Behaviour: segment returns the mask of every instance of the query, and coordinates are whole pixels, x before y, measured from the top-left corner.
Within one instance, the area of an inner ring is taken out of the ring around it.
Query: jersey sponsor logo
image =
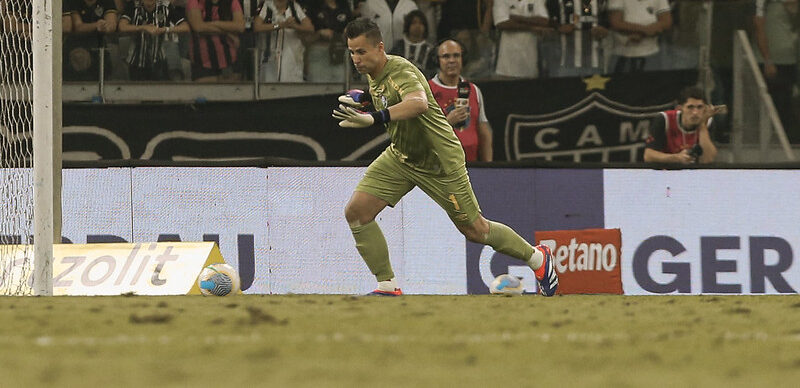
[[[553,256],[553,261],[560,278],[559,294],[623,294],[621,275],[621,234],[619,229],[585,229],[581,230],[539,231],[535,233],[536,240],[541,244],[547,245],[551,249]]]

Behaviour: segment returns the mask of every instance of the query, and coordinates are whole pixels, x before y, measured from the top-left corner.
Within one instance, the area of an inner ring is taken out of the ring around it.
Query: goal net
[[[0,295],[52,295],[52,246],[54,238],[54,198],[61,198],[54,191],[54,171],[58,171],[60,184],[60,162],[54,163],[60,152],[54,154],[53,135],[60,132],[61,87],[60,78],[60,21],[61,5],[61,0],[0,0]]]

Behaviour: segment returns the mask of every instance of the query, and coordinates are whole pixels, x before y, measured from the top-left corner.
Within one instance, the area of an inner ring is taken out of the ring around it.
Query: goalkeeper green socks
[[[541,266],[542,254],[534,255],[538,252],[526,241],[513,230],[504,224],[492,221],[489,221],[489,232],[485,238],[485,244],[490,246],[496,251],[518,259],[527,263],[532,266],[537,268]]]
[[[351,231],[355,240],[357,249],[371,271],[375,275],[378,282],[389,281],[395,277],[389,259],[388,246],[379,226],[374,220],[364,225],[351,226]],[[526,241],[514,231],[504,224],[489,220],[489,232],[485,237],[485,244],[489,245],[496,251],[518,259],[525,262],[535,270],[542,266],[543,256]]]
[[[355,240],[357,249],[371,271],[376,277],[378,282],[386,281],[394,278],[394,274],[392,270],[389,258],[388,246],[384,237],[378,224],[374,220],[364,225],[351,226],[351,231]]]

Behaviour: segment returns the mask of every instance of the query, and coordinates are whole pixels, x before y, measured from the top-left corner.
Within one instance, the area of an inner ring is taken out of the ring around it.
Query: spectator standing
[[[449,37],[454,38],[462,31],[466,30],[471,31],[479,31],[488,33],[492,26],[492,7],[494,2],[491,0],[444,0],[441,5],[441,20],[438,25],[438,36],[445,38]]]
[[[401,56],[407,59],[420,69],[427,77],[435,72],[435,57],[434,46],[427,42],[428,32],[428,22],[423,12],[419,10],[413,10],[405,16],[404,21],[403,34],[403,38],[396,41],[390,54]]]
[[[487,77],[492,73],[493,69],[496,46],[494,41],[491,37],[493,22],[492,9],[494,0],[451,0],[441,3],[442,15],[438,30],[440,38],[451,38],[463,43],[465,47],[467,57],[463,58],[464,64],[463,75],[469,78],[480,77]]]
[[[445,40],[437,48],[438,55],[439,71],[429,82],[430,87],[434,97],[454,130],[464,150],[467,161],[493,161],[492,129],[485,114],[483,96],[478,86],[465,80],[462,76],[464,50],[462,45],[454,40]]]
[[[30,42],[30,37],[27,33],[30,28],[32,8],[32,2],[22,2],[11,0],[0,0],[0,17],[2,17],[2,23],[0,23],[0,32],[10,33],[12,31],[16,31],[18,35]],[[64,0],[61,5],[62,11],[62,31],[64,34],[72,32],[72,23],[71,16],[73,5],[69,0]]]
[[[197,82],[237,81],[241,79],[241,73],[238,62],[239,35],[244,31],[245,25],[242,7],[239,0],[188,0],[186,8],[187,19],[193,32],[190,48],[190,57],[192,64],[192,79]]]
[[[712,2],[694,1],[684,1],[670,0],[671,13],[673,21],[672,27],[662,35],[662,48],[660,52],[661,61],[664,69],[697,69],[699,64],[699,46],[709,35],[711,26],[708,22],[709,12],[712,6]]]
[[[644,157],[644,162],[673,163],[710,163],[714,161],[717,150],[710,137],[710,131],[709,127],[713,126],[713,115],[722,112],[707,104],[704,93],[701,89],[694,87],[688,87],[683,89],[679,98],[677,109],[663,112],[652,120],[650,128],[651,136],[647,139]]]
[[[609,24],[614,33],[614,53],[617,57],[614,72],[639,72],[644,70],[646,65],[650,69],[658,69],[658,64],[654,63],[659,50],[659,44],[658,37],[672,26],[672,19],[670,7],[667,0],[610,0],[608,5],[609,11]]]
[[[243,16],[245,23],[245,32],[239,35],[240,39],[239,52],[240,57],[242,74],[242,79],[252,80],[255,76],[254,55],[261,55],[256,52],[256,47],[263,49],[262,43],[260,40],[260,35],[254,32],[255,19],[258,15],[265,0],[240,0],[242,7]]]
[[[413,0],[364,0],[360,5],[359,9],[361,17],[371,20],[378,25],[383,35],[386,52],[391,52],[393,48],[393,44],[402,36],[404,21],[404,17],[413,10],[419,9]]]
[[[556,47],[549,46],[553,50],[546,54],[549,59],[547,65],[550,74],[559,77],[582,76],[600,73],[604,74],[608,72],[607,66],[612,44],[609,37],[607,6],[606,0],[547,0],[550,17],[559,32],[557,36],[558,42]]]
[[[128,4],[141,2],[140,1],[142,0],[114,0],[115,6],[117,10],[122,11],[126,9],[128,5]]]
[[[185,20],[183,10],[176,8],[164,0],[141,0],[137,3],[128,3],[119,23],[119,31],[125,33],[135,33],[135,43],[130,46],[127,60],[131,80],[140,80],[159,81],[169,79],[168,72],[168,66],[163,45],[166,35],[173,32],[180,33],[190,32],[189,26]]]
[[[261,12],[255,21],[254,32],[270,32],[267,47],[262,58],[260,74],[262,82],[304,82],[304,62],[305,48],[302,40],[303,34],[311,34],[314,30],[314,26],[301,7],[292,0],[267,0],[263,6]]]
[[[800,23],[797,0],[756,0],[756,9],[754,21],[756,42],[762,59],[763,67],[763,72],[769,91],[788,137],[792,143],[800,143],[800,131],[792,107],[792,94],[797,81],[798,51],[798,27]]]
[[[116,32],[119,13],[113,0],[72,0],[71,12],[72,28],[72,33],[65,42],[64,51],[68,59],[68,64],[64,76],[66,80],[90,81],[99,79],[99,48],[104,47],[104,34]],[[104,75],[110,74],[111,69],[110,54],[106,51],[104,57]]]
[[[713,79],[713,87],[711,91],[711,99],[713,104],[728,104],[730,113],[715,118],[716,130],[712,134],[717,142],[729,143],[730,139],[730,120],[732,114],[733,68],[733,41],[736,30],[745,30],[752,33],[753,23],[754,3],[750,0],[713,1],[710,5],[712,15],[711,30],[711,41],[709,45],[709,58]]]
[[[549,33],[553,30],[548,27],[549,23],[545,0],[494,0],[493,15],[495,27],[501,31],[499,47],[497,58],[496,74],[500,76],[519,78],[535,78],[539,76],[538,35]]]
[[[66,37],[66,35],[72,33],[72,19],[71,14],[73,10],[70,4],[69,0],[62,0],[62,32],[63,34],[62,39]]]
[[[342,34],[347,23],[353,19],[353,15],[350,2],[346,0],[316,0],[309,3],[307,10],[315,30],[314,34],[308,36],[308,61],[307,65],[308,71],[307,78],[309,82],[344,82],[344,66],[347,49]]]
[[[3,48],[3,57],[0,61],[0,85],[8,85],[18,83],[31,83],[32,71],[24,64],[30,61],[30,57],[27,53],[31,53],[31,27],[32,3],[24,4],[19,2],[4,0],[0,0],[0,48]],[[18,66],[8,66],[14,63]]]
[[[428,42],[435,45],[437,41],[438,33],[438,26],[442,18],[441,5],[447,0],[414,0],[419,10],[422,11],[426,18],[429,27],[428,34]]]
[[[118,12],[114,0],[66,0],[64,3],[68,4],[64,13],[70,15],[72,19],[72,28],[74,33],[81,34],[111,33],[116,31],[118,19]]]

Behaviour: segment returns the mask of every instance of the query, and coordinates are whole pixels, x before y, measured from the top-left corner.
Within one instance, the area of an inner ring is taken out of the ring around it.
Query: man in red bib
[[[707,104],[702,90],[695,87],[688,87],[683,89],[680,95],[677,109],[662,112],[652,120],[650,128],[651,135],[646,141],[646,147],[644,153],[644,162],[691,164],[689,163],[710,163],[714,161],[717,150],[710,138],[709,127],[713,126],[712,115],[720,113],[719,109]]]
[[[436,76],[428,81],[436,101],[441,108],[460,141],[467,161],[493,161],[492,144],[492,130],[484,111],[484,105],[482,93],[476,85],[463,79],[461,75],[464,53],[463,46],[455,40],[445,40],[437,48],[439,71]]]

